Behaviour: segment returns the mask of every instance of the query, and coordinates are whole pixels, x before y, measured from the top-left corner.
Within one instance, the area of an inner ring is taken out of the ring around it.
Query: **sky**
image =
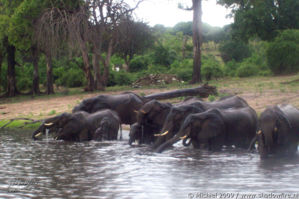
[[[188,11],[182,10],[178,8],[178,3],[188,3],[190,7],[192,0],[146,0],[140,4],[138,8],[135,12],[136,17],[141,20],[147,23],[151,26],[153,26],[157,24],[161,24],[167,27],[172,27],[179,22],[183,22],[192,21],[192,11]],[[209,24],[213,26],[217,26],[221,27],[228,24],[232,23],[233,19],[225,17],[231,12],[223,6],[216,4],[216,0],[203,0],[202,3],[203,9],[202,7],[203,12],[202,21]]]

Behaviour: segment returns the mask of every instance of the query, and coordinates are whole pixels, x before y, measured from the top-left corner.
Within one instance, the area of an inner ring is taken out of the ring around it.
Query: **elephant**
[[[154,143],[154,142],[156,138],[154,135],[155,133],[160,132],[166,118],[171,108],[174,107],[192,103],[193,103],[197,101],[199,99],[191,97],[193,98],[188,98],[185,100],[179,103],[173,105],[169,103],[163,103],[156,100],[152,100],[144,104],[137,113],[137,122],[133,125],[131,127],[129,136],[130,136],[129,142],[130,146],[134,141],[139,140],[140,145],[141,144],[149,144]]]
[[[64,113],[54,117],[48,119],[32,134],[32,138],[35,139],[42,133],[43,133],[48,129],[55,132],[55,139],[59,140],[72,141],[84,141],[95,140],[99,141],[106,140],[117,140],[118,131],[121,126],[120,120],[116,112],[106,109],[93,113],[89,113],[82,111],[77,112],[73,113]]]
[[[151,100],[143,105],[140,109],[137,114],[137,122],[131,126],[131,127],[129,135],[130,137],[129,142],[130,146],[135,140],[139,140],[140,145],[142,143],[149,144],[153,143],[155,138],[154,133],[160,131],[163,125],[163,123],[172,106],[172,104],[168,103],[163,103],[156,100]]]
[[[236,96],[228,96],[230,97],[225,97],[220,99],[220,100],[212,102],[206,102],[200,101],[194,102],[188,105],[185,105],[177,107],[172,107],[164,123],[162,130],[160,134],[156,140],[153,146],[154,149],[158,147],[168,140],[172,138],[179,130],[186,117],[190,114],[203,112],[211,108],[217,108],[221,109],[234,108],[248,107],[248,105],[246,101],[240,97]],[[188,145],[185,141],[187,140],[184,140],[183,144]]]
[[[224,109],[214,108],[201,113],[190,114],[184,121],[179,131],[175,136],[158,147],[155,151],[157,152],[161,152],[175,143],[181,139],[185,140],[190,139],[192,144],[195,148],[199,148],[201,144],[206,144],[209,150],[216,151],[221,149],[223,145],[230,146],[234,145],[235,147],[242,148],[248,148],[251,141],[254,136],[255,136],[257,128],[257,114],[252,108],[248,106],[249,107]]]
[[[201,102],[197,102],[189,105],[184,105],[176,107],[172,107],[169,112],[164,122],[161,132],[165,132],[164,133],[156,134],[157,139],[156,139],[154,145],[153,143],[153,148],[156,148],[162,144],[166,141],[172,138],[179,130],[182,123],[186,117],[190,114],[195,113],[199,113],[205,111],[202,107],[197,105],[201,105]]]
[[[260,155],[261,159],[266,158],[271,155],[277,156],[286,155],[292,155],[296,153],[298,145],[299,139],[299,110],[291,105],[288,104],[284,105],[279,105],[267,107],[265,111],[262,112],[259,121],[259,130],[257,134],[258,147],[258,151]]]
[[[127,124],[131,125],[136,122],[137,112],[145,102],[145,99],[131,92],[126,92],[116,95],[101,95],[83,100],[83,101],[72,110],[73,114],[79,111],[84,111],[90,113],[94,113],[100,110],[107,109],[108,109],[112,110],[116,112],[120,118],[122,124]]]

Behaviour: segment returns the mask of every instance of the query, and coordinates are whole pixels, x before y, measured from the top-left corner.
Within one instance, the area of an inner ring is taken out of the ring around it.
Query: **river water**
[[[147,147],[131,147],[127,144],[127,140],[119,141],[72,143],[51,140],[45,141],[32,141],[30,132],[13,132],[1,131],[0,136],[0,198],[91,198],[138,198],[165,199],[184,198],[299,198],[299,156],[293,158],[260,160],[259,155],[237,150],[231,151],[213,152],[201,151],[184,147],[179,143],[175,145],[173,149],[160,154],[154,153]]]

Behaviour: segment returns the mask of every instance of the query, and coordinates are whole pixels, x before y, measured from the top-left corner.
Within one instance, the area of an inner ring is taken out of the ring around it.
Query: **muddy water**
[[[204,151],[204,152],[184,147],[180,144],[175,144],[175,150],[170,150],[160,154],[153,153],[148,147],[131,147],[127,144],[127,140],[121,141],[103,142],[69,143],[61,141],[31,141],[29,132],[0,132],[0,198],[116,198],[162,198],[167,199],[180,198],[274,198],[280,196],[284,198],[299,198],[299,157],[288,159],[270,159],[262,162],[257,154],[250,154],[238,150],[213,153]]]

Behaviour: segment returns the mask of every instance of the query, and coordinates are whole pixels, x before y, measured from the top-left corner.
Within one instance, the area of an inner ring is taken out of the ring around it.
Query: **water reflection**
[[[272,159],[261,161],[257,154],[249,154],[244,151],[207,152],[183,147],[178,143],[174,149],[161,154],[154,153],[147,147],[131,147],[127,144],[127,140],[121,141],[72,143],[51,140],[34,142],[30,138],[30,132],[0,132],[0,198],[113,198],[188,198],[189,193],[255,193],[294,193],[298,191],[298,183],[299,174],[298,170],[299,160],[298,155],[294,158]]]

